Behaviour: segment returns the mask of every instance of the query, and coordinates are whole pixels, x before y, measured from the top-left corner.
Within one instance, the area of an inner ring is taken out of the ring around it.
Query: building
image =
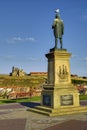
[[[11,71],[10,76],[25,76],[26,74],[23,70],[13,66],[12,69],[12,73]]]

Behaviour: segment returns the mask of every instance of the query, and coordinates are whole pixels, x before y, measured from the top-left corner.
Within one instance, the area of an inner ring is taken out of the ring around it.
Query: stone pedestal
[[[48,60],[48,71],[47,84],[44,85],[43,88],[41,96],[41,105],[39,106],[33,107],[35,108],[31,108],[28,110],[35,112],[50,116],[54,116],[77,113],[86,112],[87,112],[87,107],[85,106],[80,106],[79,101],[79,96],[78,92],[75,87],[76,86],[73,86],[71,82],[70,69],[70,60],[71,54],[64,49],[51,49],[50,51],[46,56]]]
[[[43,88],[42,94],[41,105],[46,107],[50,107],[54,109],[56,109],[66,107],[74,107],[79,106],[79,96],[77,91],[73,85],[71,84],[70,67],[70,60],[71,54],[64,49],[58,49],[54,50],[50,50],[50,51],[46,56],[48,60],[48,73],[47,84],[44,85]]]

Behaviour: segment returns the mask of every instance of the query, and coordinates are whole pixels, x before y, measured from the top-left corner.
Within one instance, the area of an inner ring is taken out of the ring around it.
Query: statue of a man
[[[62,50],[62,36],[64,33],[64,27],[63,20],[60,19],[59,12],[59,8],[57,11],[56,9],[56,14],[52,27],[52,29],[54,29],[55,43],[55,48],[57,48],[58,40],[59,38],[60,42],[60,47]]]

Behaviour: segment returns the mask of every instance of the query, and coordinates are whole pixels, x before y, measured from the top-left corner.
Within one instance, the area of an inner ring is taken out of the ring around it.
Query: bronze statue
[[[52,29],[54,29],[55,43],[55,48],[57,48],[58,40],[59,38],[60,42],[60,47],[62,50],[62,36],[64,33],[64,27],[63,20],[60,19],[59,13],[59,9],[58,9],[54,12],[56,12],[56,14],[52,27]]]

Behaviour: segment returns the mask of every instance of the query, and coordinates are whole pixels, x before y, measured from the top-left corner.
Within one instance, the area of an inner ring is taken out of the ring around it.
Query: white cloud
[[[43,58],[42,58],[28,57],[29,58],[23,57],[22,57],[14,55],[0,55],[0,61],[3,61],[1,60],[5,61],[9,61],[22,62],[45,62],[47,60]]]
[[[85,60],[86,62],[87,58],[87,57],[85,58],[80,57],[76,55],[73,55],[70,57],[77,61],[81,61]]]
[[[80,15],[80,19],[82,22],[86,22],[87,20],[87,11],[85,12],[84,12]]]
[[[71,55],[72,58],[76,58],[78,56],[74,55]]]
[[[37,61],[38,59],[31,57],[29,58],[27,58],[27,60],[32,61]]]
[[[46,60],[43,58],[39,59],[41,58],[35,58],[31,57],[26,59],[29,61],[33,61],[38,62],[44,62]]]
[[[84,61],[87,61],[87,57],[86,58],[85,56]]]
[[[11,39],[15,42],[18,41],[22,41],[24,40],[20,37],[14,37]]]
[[[83,15],[83,20],[86,21],[87,21],[87,14]]]
[[[8,43],[19,43],[23,42],[21,43],[30,42],[35,42],[36,41],[35,38],[31,37],[23,37],[25,38],[19,37],[13,37],[7,40]]]
[[[5,60],[14,60],[14,56],[10,55],[0,55],[0,59]]]
[[[32,41],[32,42],[36,40],[32,37],[28,37],[24,39],[27,41]]]

